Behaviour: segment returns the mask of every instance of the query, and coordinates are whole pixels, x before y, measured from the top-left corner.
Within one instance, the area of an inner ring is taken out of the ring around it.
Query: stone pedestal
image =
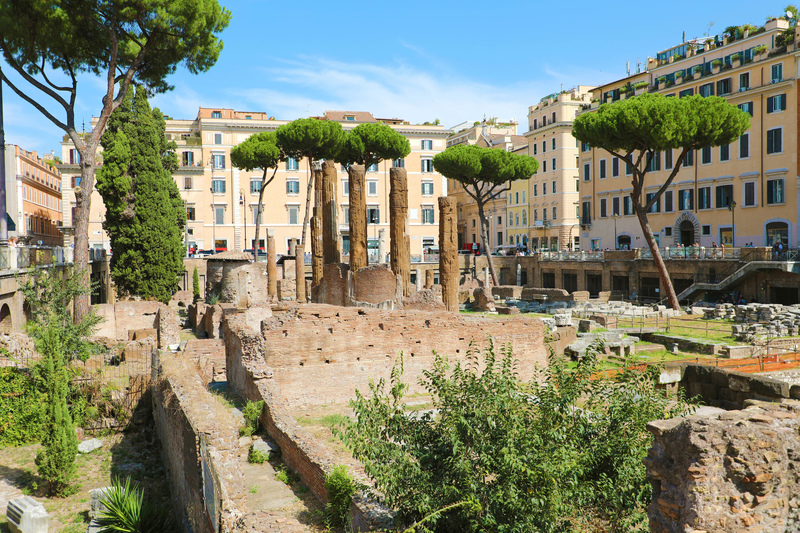
[[[408,297],[411,293],[410,280],[410,242],[408,212],[408,195],[407,174],[405,168],[390,168],[390,194],[389,198],[390,220],[390,253],[391,269],[395,274],[400,275],[403,282],[403,294]]]
[[[350,165],[348,169],[349,185],[349,216],[350,238],[350,270],[354,273],[368,264],[367,247],[366,212],[365,169],[364,165]]]
[[[439,276],[442,289],[442,298],[446,309],[458,313],[459,306],[458,295],[459,287],[458,252],[456,208],[456,199],[451,197],[441,197],[438,199],[439,205]]]
[[[324,264],[337,264],[341,262],[341,251],[339,246],[337,189],[337,173],[334,161],[325,161],[322,166],[322,226],[323,248],[323,260]]]
[[[268,293],[271,298],[277,298],[277,283],[276,246],[274,234],[274,229],[267,230],[267,264],[268,286]]]
[[[305,273],[304,246],[298,244],[295,249],[296,259],[295,263],[296,273],[296,299],[298,303],[306,303],[306,292]]]

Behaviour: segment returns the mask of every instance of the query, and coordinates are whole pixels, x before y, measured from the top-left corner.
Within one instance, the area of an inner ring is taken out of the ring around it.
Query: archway
[[[767,223],[765,227],[766,233],[766,245],[771,246],[777,244],[781,244],[785,247],[788,247],[789,243],[789,230],[788,223],[783,221],[773,221]]]
[[[621,234],[617,238],[617,249],[622,250],[631,250],[631,235]]]
[[[696,216],[690,212],[682,212],[677,218],[673,227],[673,231],[674,245],[682,244],[685,246],[690,246],[697,242],[700,234],[700,223]]]
[[[0,308],[0,330],[4,333],[11,333],[13,324],[12,323],[12,318],[10,308],[8,304],[3,304]]]
[[[679,243],[686,247],[692,246],[697,240],[695,233],[695,227],[693,223],[688,220],[684,220],[680,223],[679,230]]]

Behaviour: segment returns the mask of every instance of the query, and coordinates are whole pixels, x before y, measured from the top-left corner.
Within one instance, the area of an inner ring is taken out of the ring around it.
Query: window
[[[251,206],[251,219],[252,223],[256,223],[261,224],[263,223],[263,211],[260,211],[258,205]]]
[[[552,158],[552,170],[555,171],[556,169],[556,158]]]
[[[665,191],[663,196],[664,200],[664,212],[673,212],[673,191]]]
[[[756,197],[755,192],[756,182],[745,182],[744,185],[743,198],[744,202],[744,206],[756,206]]]
[[[346,225],[349,220],[349,205],[347,204],[343,204],[342,206],[343,220]]]
[[[532,144],[533,151],[533,155],[537,155],[538,146],[535,142],[534,144]]]
[[[628,216],[633,214],[634,211],[633,206],[632,198],[631,197],[626,195],[624,198],[623,207],[623,214]]]
[[[432,196],[434,193],[434,184],[431,180],[427,182],[422,182],[421,186],[422,188],[422,195],[425,196]]]
[[[395,168],[404,168],[405,164],[404,159],[400,158],[402,159],[394,159],[392,162],[392,167]]]
[[[184,189],[189,190],[193,188],[193,178],[189,176],[185,176],[187,177],[184,177]]]
[[[377,196],[378,194],[378,181],[376,180],[367,180],[367,192],[368,196]]]
[[[555,123],[556,121],[556,112],[553,112],[552,115],[552,123]]]
[[[719,80],[716,87],[717,91],[717,95],[721,96],[731,93],[732,83],[731,78],[724,78],[726,79]]]
[[[224,222],[225,206],[215,206],[214,209],[214,220],[215,224],[224,224]]]
[[[782,152],[782,128],[774,128],[767,131],[767,141],[766,150],[767,154],[773,154]]]
[[[211,115],[211,118],[217,119],[221,119],[222,117],[222,113],[219,111],[213,111]]]
[[[289,225],[297,225],[299,218],[299,206],[295,205],[287,205],[288,221]]]
[[[616,215],[617,216],[621,215],[620,214],[620,198],[618,197],[613,197],[612,200],[612,216]]]
[[[250,182],[250,193],[253,194],[260,192],[261,188],[261,180],[259,179],[251,179]]]
[[[582,209],[581,224],[587,225],[591,223],[591,203],[585,200],[582,204]]]
[[[749,73],[742,73],[739,77],[739,91],[741,92],[745,90],[749,89],[750,85],[749,80]]]
[[[289,195],[298,195],[300,191],[300,184],[298,179],[287,179],[286,184],[286,193]]]
[[[709,83],[707,84],[701,85],[698,90],[698,94],[701,96],[706,97],[713,96],[714,94],[714,88],[713,83]]]
[[[524,190],[522,193],[522,203],[525,204],[526,202],[526,193]]]
[[[534,222],[538,221],[538,209],[534,209],[533,212],[533,218]]]
[[[772,65],[771,70],[771,83],[775,83],[779,82],[783,79],[782,76],[782,64],[780,63],[778,64]]]
[[[69,163],[73,165],[79,165],[81,162],[81,157],[80,152],[76,149],[70,149],[69,152]]]
[[[435,224],[434,215],[434,207],[431,205],[421,205],[422,219],[422,224]]]
[[[377,172],[379,171],[379,167],[377,163],[370,165],[366,168],[366,172]]]
[[[554,151],[556,148],[556,140],[554,137],[552,140],[552,146],[551,146]]]
[[[784,184],[784,178],[767,180],[767,204],[780,204],[785,203]]]
[[[619,175],[619,159],[615,156],[612,160],[612,177],[618,177]]]
[[[702,187],[698,189],[698,209],[711,209],[711,187]]]
[[[710,146],[708,147],[703,147],[701,150],[701,163],[704,165],[710,164],[712,161],[711,152],[711,148]]]
[[[602,218],[606,218],[608,216],[607,211],[607,199],[603,198],[601,198],[599,203],[600,209],[600,215],[598,215]]]
[[[349,180],[343,180],[342,184],[343,186],[343,196],[349,196]]]
[[[543,140],[542,143],[542,152],[545,153],[547,151],[546,140]]]
[[[626,176],[629,176],[633,174],[633,170],[631,165],[626,161],[626,170],[625,172]]]
[[[196,220],[196,210],[194,206],[192,205],[187,205],[186,210],[186,212],[187,220],[192,221]]]
[[[213,154],[212,157],[212,169],[225,169],[225,154]]]
[[[557,188],[556,186],[557,182],[554,180],[553,182],[552,180],[552,185],[551,190],[552,194],[555,194],[557,192]]]
[[[771,96],[767,98],[767,113],[771,113],[783,111],[786,109],[786,94],[777,95]]]
[[[224,179],[213,179],[212,182],[212,187],[213,193],[217,194],[221,194],[226,192],[226,183]]]
[[[543,195],[547,195],[547,185],[546,183],[542,183],[542,191]]]
[[[421,172],[433,172],[433,170],[432,159],[422,159],[421,162]]]
[[[750,102],[746,102],[741,104],[738,104],[738,108],[743,111],[747,113],[752,117],[753,115],[753,103],[751,100]]]
[[[711,235],[711,226],[709,225],[702,225],[701,228],[701,233],[703,236],[707,236]]]
[[[685,167],[689,167],[693,166],[693,150],[688,150],[690,151],[687,151],[684,157],[683,164]]]
[[[424,150],[432,150],[433,148],[433,144],[432,140],[422,140],[421,143],[421,149]]]
[[[659,199],[655,201],[648,211],[648,213],[656,213],[660,212],[660,197]],[[656,194],[657,193],[647,193],[646,196],[646,204],[650,202],[652,198],[654,198]]]
[[[290,157],[286,159],[286,170],[289,171],[295,171],[299,170],[299,163],[297,159]]]
[[[184,151],[182,154],[182,160],[183,166],[193,166],[194,164],[194,153],[190,151]]]
[[[534,197],[538,196],[538,184],[534,184],[533,187],[533,195]]]
[[[667,226],[663,229],[665,237],[669,237],[672,236],[672,227]]]
[[[719,158],[721,162],[729,161],[730,159],[730,147],[728,144],[720,146],[719,154],[720,152]]]
[[[583,169],[583,177],[584,181],[590,181],[591,179],[591,172],[590,163],[585,163]]]
[[[586,152],[590,150],[591,148],[589,143],[583,142],[581,144],[581,150],[582,152]]]
[[[547,162],[546,160],[542,160],[542,170],[543,172],[547,172]]]
[[[684,189],[679,191],[679,211],[693,210],[693,189]]]
[[[380,220],[379,207],[377,206],[367,206],[367,224],[379,224]]]
[[[557,208],[558,207],[554,206],[552,208],[552,218],[554,221],[557,217]]]
[[[514,199],[514,204],[519,204],[519,192],[515,192],[515,197],[514,195],[515,201]]]
[[[665,169],[668,170],[673,168],[673,153],[672,149],[667,149],[665,152]]]
[[[733,185],[721,185],[716,187],[716,209],[727,208],[730,203],[733,199]]]
[[[693,88],[689,88],[683,90],[679,92],[679,98],[688,97],[686,96],[691,96],[695,93]]]
[[[601,179],[605,179],[606,177],[606,160],[602,158],[599,162],[599,178]]]
[[[538,127],[538,119],[533,119],[533,128],[531,129],[537,129]]]
[[[744,159],[749,158],[749,134],[745,133],[740,137],[739,142],[739,158]]]
[[[660,152],[653,152],[652,154],[648,154],[647,159],[648,164],[647,165],[647,171],[659,171],[661,168],[661,164]]]
[[[213,133],[214,143],[214,144],[219,145],[223,144],[222,143],[222,134],[220,133],[215,133],[214,135]]]

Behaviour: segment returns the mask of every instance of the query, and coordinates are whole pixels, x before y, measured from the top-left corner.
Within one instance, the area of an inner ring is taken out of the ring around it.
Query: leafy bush
[[[331,473],[327,474],[325,478],[325,485],[328,496],[328,502],[326,505],[326,512],[329,520],[336,526],[342,527],[346,525],[350,506],[352,501],[352,497],[356,489],[356,483],[346,466],[340,464],[335,466]]]
[[[0,445],[10,445],[15,446],[35,442],[41,438],[46,417],[46,402],[44,394],[38,389],[34,377],[24,370],[12,367],[0,368]]]
[[[248,455],[248,462],[252,464],[262,464],[269,459],[269,455],[255,449],[251,444]]]
[[[162,533],[178,530],[174,515],[169,508],[157,506],[144,499],[143,494],[136,484],[131,485],[130,477],[123,482],[118,479],[112,480],[112,486],[101,501],[108,510],[100,513],[96,520],[100,533],[113,533],[117,532],[136,533]]]
[[[357,393],[351,404],[356,417],[337,433],[362,463],[385,504],[398,510],[398,519],[406,525],[424,518],[432,531],[552,532],[589,529],[588,523],[604,522],[610,531],[625,531],[646,525],[645,509],[651,495],[642,462],[652,439],[645,426],[649,421],[686,412],[685,402],[673,403],[656,389],[652,374],[628,372],[617,379],[590,379],[598,365],[595,355],[587,355],[573,371],[552,355],[547,368],[539,370],[529,384],[519,381],[511,348],[504,346],[498,358],[492,345],[481,354],[469,351],[466,362],[451,366],[445,357],[436,355],[432,370],[425,371],[419,381],[431,394],[434,410],[421,415],[409,413],[402,402],[407,385],[402,382],[402,356],[392,372],[388,385],[383,381],[371,384],[368,396]]]
[[[245,420],[245,425],[240,428],[240,435],[245,436],[249,436],[257,432],[259,427],[259,418],[263,409],[264,402],[262,401],[252,402],[248,400],[242,411],[243,416]]]

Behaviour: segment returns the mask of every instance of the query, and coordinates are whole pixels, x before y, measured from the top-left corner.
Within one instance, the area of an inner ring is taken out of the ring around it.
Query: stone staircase
[[[767,261],[750,261],[717,283],[700,282],[696,282],[680,293],[677,297],[679,301],[691,300],[696,294],[708,291],[724,291],[732,288],[751,275],[758,271],[771,270],[779,270],[787,272],[795,272],[797,263],[793,262]]]

